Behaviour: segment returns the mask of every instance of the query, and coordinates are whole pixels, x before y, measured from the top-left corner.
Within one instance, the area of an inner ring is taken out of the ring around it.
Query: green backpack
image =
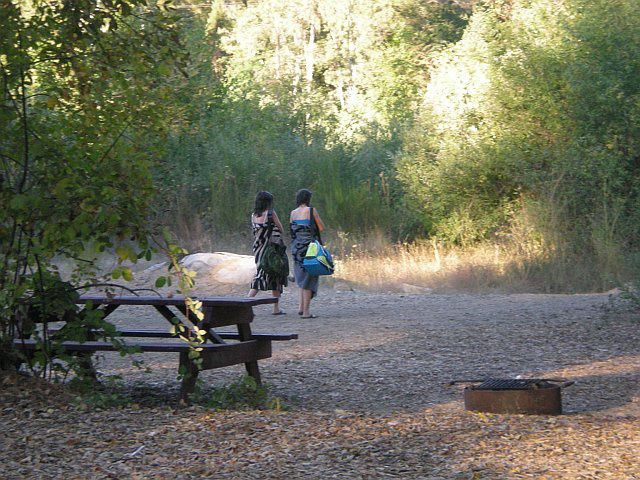
[[[263,253],[259,263],[258,268],[270,275],[282,278],[288,277],[290,271],[289,268],[289,262],[285,246],[281,239],[278,243],[271,241],[271,238],[273,230],[273,224],[271,210],[268,213],[268,229],[267,242]]]
[[[284,244],[280,244],[268,241],[260,261],[259,267],[268,274],[279,277],[287,277],[289,274],[289,263],[286,251],[286,247]]]

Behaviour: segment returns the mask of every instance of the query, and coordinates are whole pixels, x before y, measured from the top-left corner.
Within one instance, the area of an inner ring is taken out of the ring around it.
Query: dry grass
[[[418,292],[422,289],[429,289],[435,292],[469,291],[474,292],[579,292],[607,290],[614,287],[598,275],[589,259],[577,259],[573,261],[551,259],[541,251],[533,249],[526,250],[521,247],[497,244],[484,244],[463,249],[459,247],[445,247],[434,242],[424,243],[391,245],[377,253],[356,251],[337,259],[336,280],[356,284],[369,290]]]
[[[571,247],[570,239],[544,239],[526,226],[514,226],[509,232],[501,235],[493,241],[466,247],[444,245],[434,240],[411,243],[391,244],[386,231],[374,230],[363,236],[339,231],[325,239],[334,255],[337,267],[336,275],[322,280],[327,283],[345,282],[366,290],[377,291],[401,291],[409,293],[418,293],[427,289],[436,292],[572,293],[604,292],[630,281],[638,267],[638,261],[632,261],[620,250],[593,251],[590,255]],[[204,234],[204,228],[197,220],[189,224],[185,223],[176,233],[180,244],[192,253],[222,251],[241,254],[251,254],[252,237],[249,230],[230,235]]]

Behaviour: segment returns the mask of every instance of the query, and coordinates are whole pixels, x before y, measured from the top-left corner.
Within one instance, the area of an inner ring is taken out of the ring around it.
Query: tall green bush
[[[424,70],[434,51],[459,37],[466,21],[466,10],[453,4],[427,4],[414,0],[339,2],[327,0],[292,2],[269,0],[244,6],[215,1],[206,18],[193,12],[182,35],[192,55],[190,78],[177,101],[188,106],[192,129],[173,132],[158,180],[168,193],[161,196],[177,231],[185,238],[206,234],[219,238],[248,231],[248,216],[255,193],[262,188],[274,192],[280,211],[293,208],[294,193],[301,187],[312,188],[316,202],[332,231],[343,230],[362,235],[375,228],[396,234],[402,230],[394,212],[398,199],[393,160],[399,145],[399,134],[412,120],[419,90],[427,83]]]
[[[579,257],[595,266],[593,287],[602,288],[622,267],[625,252],[638,249],[638,128],[640,124],[637,75],[640,64],[640,4],[631,0],[604,1],[568,0],[511,1],[509,8],[497,1],[476,10],[462,40],[441,55],[432,73],[419,122],[406,139],[416,144],[407,145],[399,164],[399,173],[409,199],[426,207],[415,211],[427,233],[438,234],[460,243],[508,231],[515,215],[526,216],[533,224],[532,234],[544,237],[548,254],[570,266]]]
[[[35,1],[3,2],[0,6],[0,218],[0,364],[7,365],[3,360],[15,337],[36,332],[34,322],[44,322],[43,336],[46,340],[46,323],[75,312],[78,293],[88,279],[96,279],[94,251],[114,247],[120,260],[136,260],[136,254],[127,242],[138,239],[144,250],[152,188],[151,165],[166,124],[161,114],[168,105],[167,96],[181,55],[171,33],[177,19],[163,7],[156,8],[140,0],[115,0],[111,2],[76,0],[53,2]],[[69,259],[79,266],[71,278],[62,278],[52,261],[57,257]],[[130,270],[120,268],[117,274],[129,278]]]

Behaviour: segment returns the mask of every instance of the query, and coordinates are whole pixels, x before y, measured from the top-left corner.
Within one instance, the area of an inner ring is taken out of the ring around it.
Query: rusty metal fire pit
[[[561,389],[569,386],[575,383],[564,379],[497,379],[491,378],[486,380],[468,381],[456,381],[449,383],[480,383],[480,385],[464,387],[464,401],[466,410],[490,413],[503,413],[553,415],[562,414]]]

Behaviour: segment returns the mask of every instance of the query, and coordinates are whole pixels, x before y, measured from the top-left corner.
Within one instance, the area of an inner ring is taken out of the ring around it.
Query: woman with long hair
[[[312,192],[307,189],[300,189],[296,195],[296,202],[297,208],[290,212],[290,227],[292,239],[291,251],[294,261],[294,274],[297,285],[300,289],[299,309],[298,314],[305,318],[316,318],[316,316],[310,313],[310,301],[317,293],[319,281],[319,277],[309,274],[303,267],[303,261],[308,247],[311,242],[319,238],[319,234],[326,229],[316,209],[311,206],[311,200]]]
[[[254,209],[251,218],[254,240],[252,248],[256,265],[257,272],[251,284],[251,288],[248,295],[250,297],[255,297],[259,291],[271,291],[273,296],[279,299],[283,291],[283,287],[287,285],[287,276],[282,277],[265,272],[260,266],[261,260],[268,242],[282,242],[282,237],[283,227],[276,213],[273,209],[274,198],[272,194],[266,191],[261,191],[256,195]],[[273,315],[283,315],[286,313],[281,309],[278,301],[274,306]]]

